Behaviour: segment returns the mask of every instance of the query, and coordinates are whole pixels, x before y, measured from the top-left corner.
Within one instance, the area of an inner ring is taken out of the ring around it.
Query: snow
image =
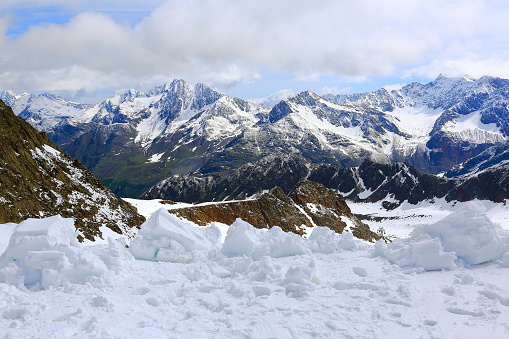
[[[450,122],[451,126],[448,127],[448,130],[455,132],[461,132],[467,130],[483,130],[495,134],[501,134],[500,129],[495,123],[485,124],[481,122],[481,115],[480,111],[476,111],[476,112],[466,115],[461,116],[457,118],[455,122]]]
[[[159,162],[164,154],[164,152],[160,153],[154,154],[147,160],[147,163],[154,163]]]
[[[142,226],[137,236],[130,244],[130,248],[131,252],[135,258],[145,260],[168,261],[180,252],[198,250],[209,250],[213,247],[213,243],[203,234],[203,230],[193,227],[190,222],[183,221],[163,208],[153,213],[153,214]],[[220,237],[220,231],[217,231],[217,242]],[[210,228],[204,230],[210,230]]]
[[[59,156],[60,154],[61,153],[52,147],[48,145],[44,145],[42,146],[45,151],[53,155],[54,156]]]
[[[420,105],[414,106],[397,107],[391,112],[386,113],[396,118],[394,122],[401,130],[411,135],[416,139],[420,139],[429,135],[436,121],[443,112],[443,109],[433,109],[425,105]]]
[[[222,248],[222,253],[228,256],[243,256],[255,258],[260,258],[264,256],[268,256],[274,258],[299,255],[305,253],[304,247],[302,243],[302,238],[296,234],[283,232],[280,227],[275,226],[268,230],[261,230],[257,229],[240,219],[237,219],[229,228],[224,242]]]
[[[435,223],[417,227],[411,234],[411,238],[417,237],[422,234],[426,234],[431,236],[440,240],[446,250],[450,252],[455,252],[458,257],[468,264],[478,264],[494,260],[498,258],[504,253],[509,251],[509,233],[500,226],[492,222],[486,214],[486,209],[480,202],[469,202],[456,211]]]
[[[162,208],[171,209],[187,207],[194,206],[193,204],[185,203],[169,203],[166,201],[160,199],[146,200],[142,200],[130,198],[123,198],[123,200],[131,204],[137,208],[138,213],[148,218],[156,211]]]
[[[12,284],[23,290],[29,289],[35,291],[57,287],[66,282],[82,284],[100,276],[108,271],[106,263],[99,257],[80,245],[76,239],[77,233],[75,229],[73,219],[62,218],[59,215],[43,219],[28,219],[17,226],[12,235],[5,251],[0,258],[0,283]]]
[[[73,220],[57,216],[44,219],[30,219],[17,225],[2,225],[0,243],[9,243],[0,259],[0,337],[11,338],[60,337],[100,338],[183,337],[212,338],[335,338],[339,337],[362,338],[503,338],[509,336],[509,266],[507,205],[482,202],[450,204],[439,201],[418,206],[404,205],[392,211],[378,212],[387,218],[378,223],[390,232],[399,217],[413,226],[405,237],[388,244],[381,242],[372,245],[356,239],[348,231],[339,236],[328,228],[314,227],[308,239],[287,233],[276,227],[269,230],[259,230],[240,220],[229,227],[223,241],[217,224],[202,228],[181,220],[159,207],[166,206],[159,201],[139,201],[138,208],[150,216],[128,248],[112,238],[106,243],[84,246],[76,242]],[[352,211],[375,212],[380,206],[373,204],[352,204]]]
[[[383,208],[380,202],[374,203],[354,203],[349,200],[348,205],[351,209],[352,213],[360,215],[370,215],[378,220],[362,220],[369,225],[372,231],[376,231],[379,227],[384,227],[387,233],[395,236],[399,238],[408,238],[417,225],[424,224],[432,224],[447,216],[461,208],[466,203],[450,202],[446,202],[445,199],[436,199],[432,201],[425,201],[415,205],[405,202],[395,209],[388,211]],[[509,201],[502,203],[496,203],[489,201],[485,201],[473,200],[483,205],[486,210],[486,213],[493,223],[501,225],[504,229],[509,230]],[[392,200],[390,198],[386,198],[387,202]]]
[[[7,247],[9,240],[12,235],[17,224],[11,223],[8,223],[0,225],[1,230],[0,235],[0,253],[3,253]]]

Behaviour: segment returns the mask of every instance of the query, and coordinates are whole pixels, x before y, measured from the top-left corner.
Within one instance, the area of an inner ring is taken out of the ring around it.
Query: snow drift
[[[250,258],[251,262],[271,258],[290,257],[316,253],[329,254],[350,251],[369,250],[375,256],[383,257],[389,262],[405,268],[416,268],[422,270],[453,270],[461,263],[472,265],[500,259],[502,265],[509,261],[509,236],[507,231],[490,221],[479,203],[467,203],[460,209],[435,223],[416,227],[408,239],[397,239],[392,243],[377,242],[374,247],[355,239],[349,231],[339,235],[325,227],[315,227],[307,240],[295,234],[283,232],[278,226],[262,231],[239,219],[229,227],[224,241],[221,245],[221,232],[217,226],[201,227],[180,219],[164,209],[157,210],[142,226],[137,237],[131,242],[129,250],[115,240],[109,239],[109,245],[84,246],[77,241],[73,220],[56,216],[44,219],[29,219],[17,225],[6,249],[0,259],[0,282],[35,290],[61,286],[69,284],[99,283],[105,274],[114,274],[127,262],[134,259],[180,263],[190,263],[194,261],[233,257]],[[288,272],[288,282],[295,276],[306,275],[304,271]],[[223,268],[215,268],[219,275],[229,276],[233,272]]]
[[[201,229],[193,226],[194,224],[182,220],[169,212],[163,208],[153,213],[151,217],[142,225],[137,237],[130,243],[130,250],[133,256],[137,259],[146,260],[176,262],[190,262],[192,259],[188,252],[197,251],[207,251],[218,245],[220,237],[220,231],[213,226]]]
[[[7,247],[0,259],[0,283],[6,283],[33,290],[47,289],[51,287],[58,287],[68,283],[74,283],[83,284],[87,282],[99,282],[101,276],[109,271],[115,272],[130,256],[126,253],[121,244],[110,238],[108,247],[88,248],[78,242],[73,219],[69,218],[63,218],[59,215],[43,219],[28,219],[17,226],[14,231]]]
[[[326,228],[314,227],[308,239],[283,232],[278,228],[260,231],[239,219],[227,229],[223,243],[218,227],[198,227],[178,219],[164,210],[159,210],[145,223],[128,250],[122,243],[110,239],[108,244],[93,244],[86,246],[76,242],[73,221],[58,216],[39,220],[31,219],[15,226],[13,232],[0,233],[0,243],[9,243],[0,259],[0,338],[59,337],[138,338],[142,337],[253,338],[289,337],[308,338],[353,337],[357,338],[446,337],[453,333],[458,337],[506,337],[509,314],[507,293],[509,257],[506,247],[507,234],[485,218],[481,208],[470,205],[433,224],[421,226],[408,238],[390,244],[378,243],[374,246],[353,238],[351,233],[337,234]],[[485,265],[462,265],[490,259],[495,262]],[[460,237],[472,238],[470,251]],[[423,271],[451,269],[429,274]]]
[[[436,222],[431,224],[417,226],[411,233],[408,239],[396,239],[391,245],[380,242],[375,245],[374,253],[385,258],[391,262],[402,267],[416,267],[428,270],[455,269],[458,259],[465,264],[475,265],[501,258],[503,254],[509,251],[509,233],[500,226],[492,222],[486,214],[486,209],[481,203],[475,201],[467,203],[456,211]]]

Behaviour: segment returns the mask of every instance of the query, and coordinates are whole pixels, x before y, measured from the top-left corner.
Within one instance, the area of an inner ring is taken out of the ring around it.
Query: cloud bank
[[[222,88],[263,78],[264,70],[289,74],[298,79],[315,80],[321,76],[360,78],[385,75],[420,76],[435,77],[438,73],[509,76],[509,48],[505,42],[505,35],[509,28],[509,7],[502,1],[465,0],[461,1],[421,0],[393,0],[389,1],[367,0],[352,1],[342,0],[284,0],[232,1],[224,0],[146,1],[141,9],[139,2],[114,0],[96,1],[72,0],[7,0],[0,11],[4,16],[0,21],[0,89],[93,91],[101,88],[166,81],[172,77],[180,77]],[[9,12],[24,7],[45,5],[63,8],[73,14],[67,22],[60,24],[48,22],[35,24],[13,38],[7,34],[13,19]],[[146,15],[133,24],[114,13],[142,10]]]

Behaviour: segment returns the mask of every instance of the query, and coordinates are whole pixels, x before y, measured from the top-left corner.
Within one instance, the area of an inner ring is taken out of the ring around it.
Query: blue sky
[[[226,93],[246,99],[261,98],[284,89],[286,94],[310,89],[320,94],[333,93],[352,93],[378,89],[382,86],[431,81],[441,73],[453,76],[468,74],[477,78],[485,74],[509,78],[509,46],[506,35],[509,30],[509,5],[503,0],[382,0],[266,0],[248,1],[212,0],[2,0],[0,7],[0,90],[10,89],[19,92],[50,91],[78,101],[95,102],[112,95],[117,91],[132,88],[145,90],[179,77],[193,83],[201,82]]]

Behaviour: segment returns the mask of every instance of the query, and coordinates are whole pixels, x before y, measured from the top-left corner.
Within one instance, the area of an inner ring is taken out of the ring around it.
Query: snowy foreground
[[[351,206],[356,213],[376,212],[383,218],[371,227],[383,226],[390,233],[406,236],[387,245],[381,241],[374,245],[355,240],[349,232],[340,236],[325,228],[315,228],[307,239],[275,229],[267,231],[258,230],[239,220],[229,227],[225,237],[222,225],[198,228],[162,210],[155,211],[126,250],[123,240],[85,246],[76,242],[73,221],[57,216],[40,220],[30,219],[19,224],[0,225],[0,313],[0,337],[17,338],[205,338],[509,338],[509,235],[505,206],[473,202],[446,208],[437,206],[405,207],[390,212],[374,211],[375,205]],[[154,209],[145,202],[139,202],[139,209],[147,214]]]

